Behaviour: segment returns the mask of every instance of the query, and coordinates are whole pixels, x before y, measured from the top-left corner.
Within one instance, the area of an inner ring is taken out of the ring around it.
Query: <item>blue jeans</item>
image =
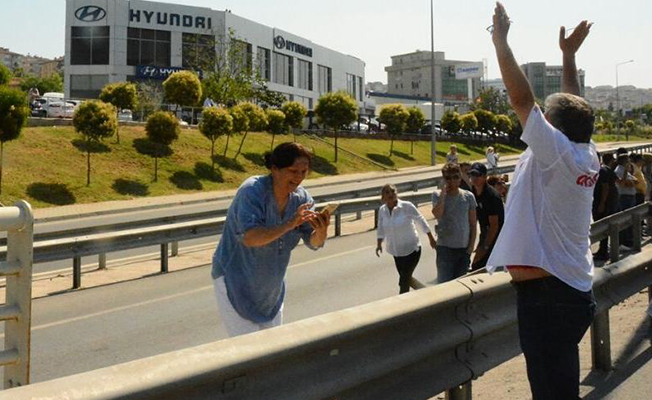
[[[547,277],[526,281],[513,283],[517,293],[517,311],[520,343],[526,360],[527,373],[534,400],[579,400],[579,378],[580,370],[578,345],[593,320],[595,308],[595,302],[592,291],[582,292],[569,286],[555,277]]]
[[[441,283],[453,280],[467,273],[470,265],[470,256],[467,252],[467,248],[453,248],[442,246],[436,246],[436,256],[437,278],[438,283]]]

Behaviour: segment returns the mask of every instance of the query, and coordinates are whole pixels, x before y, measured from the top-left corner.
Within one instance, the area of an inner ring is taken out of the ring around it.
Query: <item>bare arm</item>
[[[307,203],[300,206],[297,210],[292,219],[283,224],[272,227],[259,227],[251,229],[245,232],[243,239],[243,244],[248,247],[261,247],[266,245],[281,237],[286,233],[297,227],[305,222],[315,218],[315,213],[307,209],[312,205]]]
[[[535,104],[533,92],[525,75],[517,63],[507,41],[507,36],[510,25],[510,21],[502,4],[497,1],[493,21],[493,28],[492,39],[494,44],[503,81],[506,87],[511,104],[522,126],[525,127],[530,112]]]
[[[565,36],[565,27],[560,27],[559,44],[563,54],[563,66],[561,91],[579,96],[580,94],[580,84],[575,59],[575,55],[588,34],[592,25],[585,20],[580,23],[574,30],[572,34],[567,39]]]
[[[469,210],[469,222],[470,228],[469,243],[467,247],[467,253],[470,254],[472,253],[474,248],[477,231],[477,218],[476,211],[473,207],[473,209]]]
[[[432,213],[435,219],[439,220],[443,217],[445,209],[445,201],[447,189],[446,185],[445,184],[440,193],[440,195],[437,202],[434,206],[432,210]]]

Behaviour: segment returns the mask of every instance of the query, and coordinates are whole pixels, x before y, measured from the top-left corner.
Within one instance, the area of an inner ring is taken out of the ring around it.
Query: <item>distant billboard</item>
[[[479,78],[483,76],[484,65],[481,61],[476,63],[472,63],[460,64],[455,66],[455,75],[456,79],[460,79]]]

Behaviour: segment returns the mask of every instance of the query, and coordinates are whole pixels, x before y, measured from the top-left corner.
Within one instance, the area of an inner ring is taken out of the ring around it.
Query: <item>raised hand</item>
[[[288,221],[291,229],[295,228],[301,225],[305,222],[315,218],[316,213],[308,209],[312,206],[312,203],[304,203],[298,207],[296,211],[291,220]]]
[[[496,2],[495,12],[493,16],[493,24],[492,39],[495,44],[501,44],[506,42],[508,33],[511,23],[511,21],[508,16],[504,7],[500,2]]]
[[[574,55],[578,50],[588,35],[591,27],[594,23],[589,23],[588,21],[584,20],[575,28],[568,38],[566,38],[566,30],[563,25],[560,29],[559,40],[559,44],[561,49],[564,54],[570,54]]]

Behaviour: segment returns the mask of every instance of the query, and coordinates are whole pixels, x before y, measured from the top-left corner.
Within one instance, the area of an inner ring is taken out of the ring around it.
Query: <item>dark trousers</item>
[[[470,256],[467,251],[467,248],[452,248],[444,246],[436,246],[436,252],[437,282],[440,283],[448,282],[464,275],[468,272],[470,261]]]
[[[399,280],[400,294],[404,293],[409,292],[410,288],[410,282],[414,271],[420,259],[421,251],[421,246],[418,249],[408,255],[398,257],[394,256],[396,267],[399,274]]]
[[[607,210],[605,212],[601,213],[596,210],[593,210],[593,217],[594,221],[598,221],[613,214],[617,212],[617,206],[610,206],[612,207],[607,207]],[[607,258],[609,256],[608,237],[600,241],[599,251],[595,254],[603,258]]]
[[[635,206],[636,204],[636,200],[635,195],[619,195],[619,201],[620,211],[624,211]],[[620,232],[620,244],[630,247],[633,245],[633,231],[631,227],[630,227]]]
[[[527,373],[534,400],[579,400],[579,376],[580,370],[578,345],[593,320],[595,308],[595,302],[592,291],[582,292],[571,287],[553,276],[527,281],[514,283],[517,293],[517,311],[520,343],[526,360]]]

